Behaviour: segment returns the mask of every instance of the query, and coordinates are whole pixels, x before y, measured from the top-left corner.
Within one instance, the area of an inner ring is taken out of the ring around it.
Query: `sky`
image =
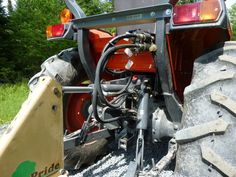
[[[236,4],[236,0],[226,0],[226,4],[227,8],[230,8],[235,2]],[[3,0],[3,6],[7,6],[7,0]],[[16,1],[17,0],[11,0],[14,7]]]
[[[236,0],[226,0],[226,4],[227,8],[230,8],[235,2],[236,4]]]

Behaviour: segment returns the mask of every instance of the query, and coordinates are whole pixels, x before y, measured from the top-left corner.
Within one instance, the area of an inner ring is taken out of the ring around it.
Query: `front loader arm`
[[[40,77],[37,85],[33,91],[29,95],[27,99],[23,104],[20,110],[0,140],[0,172],[2,177],[35,177],[58,176],[58,172],[64,166],[63,161],[63,128],[62,105],[62,94],[60,85],[49,77]]]

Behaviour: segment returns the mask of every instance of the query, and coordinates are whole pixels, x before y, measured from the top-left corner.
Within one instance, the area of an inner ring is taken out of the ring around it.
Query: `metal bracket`
[[[134,137],[136,137],[132,134],[131,136],[128,136],[128,134],[125,134],[125,135],[121,137],[118,141],[118,148],[121,148],[125,150],[126,152],[128,148],[128,147],[132,145],[133,143]]]
[[[172,159],[174,159],[176,155],[177,149],[178,147],[176,142],[175,139],[171,139],[169,142],[169,149],[167,154],[159,161],[158,162],[151,170],[147,172],[145,171],[140,173],[139,176],[140,177],[155,177],[159,176],[159,175],[161,172],[162,171],[171,163]]]
[[[156,25],[157,26],[156,33],[156,44],[158,47],[156,54],[155,60],[156,66],[159,76],[161,83],[161,87],[164,94],[165,92],[164,96],[166,107],[171,118],[174,122],[181,122],[182,112],[182,107],[181,105],[176,98],[173,92],[173,87],[172,82],[171,71],[169,62],[169,58],[167,54],[166,43],[166,24],[165,19],[159,19],[161,20],[157,20]]]
[[[156,21],[158,19],[170,18],[171,17],[171,13],[167,13],[166,14],[167,10],[171,12],[172,6],[172,5],[168,3],[164,3],[158,5],[128,10],[116,12],[108,14],[103,14],[92,16],[88,16],[90,17],[76,19],[72,21],[75,26],[79,29],[86,28],[86,29],[101,28],[115,27],[122,26],[138,24],[152,23]]]
[[[84,143],[92,142],[92,141],[101,139],[110,137],[111,135],[107,129],[103,129],[95,132],[90,133],[87,135]],[[70,149],[75,147],[79,145],[78,144],[77,142],[81,139],[80,133],[79,131],[78,135],[74,136],[71,138],[64,137],[64,150]]]
[[[80,58],[84,68],[90,80],[94,82],[95,74],[94,75],[95,68],[95,64],[90,53],[89,47],[88,34],[88,29],[114,27],[138,24],[151,23],[156,22],[157,29],[156,32],[156,44],[158,48],[155,59],[156,67],[158,70],[160,78],[162,85],[161,85],[163,92],[168,93],[168,95],[164,95],[166,106],[171,118],[175,122],[180,122],[182,114],[181,104],[179,103],[173,93],[172,79],[170,70],[169,59],[167,55],[166,42],[166,19],[170,19],[172,10],[172,5],[168,3],[164,3],[158,5],[116,12],[109,14],[104,14],[75,19],[76,20],[71,21],[78,30],[78,38]]]
[[[79,18],[86,17],[85,13],[83,11],[80,7],[75,0],[65,0],[65,2],[67,6],[75,17],[75,18]]]
[[[81,62],[86,73],[90,81],[94,82],[95,77],[95,73],[96,67],[95,63],[91,54],[89,42],[89,31],[85,29],[81,29],[79,30],[78,31],[78,49]]]

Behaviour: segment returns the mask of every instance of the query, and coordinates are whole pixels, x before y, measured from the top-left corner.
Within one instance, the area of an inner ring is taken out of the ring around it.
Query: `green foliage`
[[[8,80],[8,82],[12,82],[20,80],[20,78],[29,78],[33,75],[40,69],[40,65],[45,59],[61,50],[70,46],[73,46],[73,42],[61,41],[50,42],[46,40],[45,30],[47,25],[52,24],[59,23],[59,12],[66,6],[57,0],[18,0],[16,10],[11,13],[9,17],[9,21],[8,25],[9,29],[9,34],[12,36],[8,42],[8,46],[9,52],[13,55],[8,57],[8,61],[12,64],[11,70],[12,71],[6,72],[5,70]],[[10,72],[14,71],[13,73]]]
[[[22,82],[14,84],[6,84],[0,85],[0,124],[7,123],[11,121],[14,117],[20,108],[23,101],[27,98],[28,92],[28,88],[25,80],[24,82]]]
[[[8,80],[8,75],[10,75],[11,69],[11,61],[10,63],[8,59],[9,57],[9,53],[7,49],[8,47],[8,42],[10,38],[10,36],[8,32],[9,30],[7,24],[8,26],[8,21],[9,21],[7,17],[4,9],[2,6],[2,0],[0,0],[0,42],[1,40],[0,45],[0,82],[1,84],[2,80]]]
[[[179,0],[178,3],[180,5],[186,4],[193,3],[196,1],[194,0]]]
[[[230,19],[232,25],[233,35],[233,40],[236,40],[236,3],[233,5],[232,6],[229,11]]]
[[[13,12],[13,8],[12,1],[10,0],[8,0],[8,6],[7,7],[9,15],[10,14]]]
[[[8,11],[10,12],[7,17],[0,6],[0,37],[1,39],[0,50],[0,83],[13,82],[17,82],[24,78],[29,78],[40,70],[40,65],[44,60],[66,48],[76,46],[76,43],[72,41],[47,41],[46,39],[45,30],[48,25],[60,23],[59,19],[59,15],[62,9],[66,7],[64,1],[60,0],[17,0],[16,9],[14,11],[11,4],[11,0],[8,0]],[[87,15],[91,15],[109,12],[112,11],[112,3],[107,1],[93,0],[78,0],[78,2]],[[2,36],[6,38],[2,41]],[[1,34],[2,30],[5,34]]]
[[[113,10],[112,3],[108,2],[110,1],[92,0],[77,0],[77,2],[81,7],[83,11],[84,11],[87,16],[92,15],[94,15],[104,13],[112,12]]]

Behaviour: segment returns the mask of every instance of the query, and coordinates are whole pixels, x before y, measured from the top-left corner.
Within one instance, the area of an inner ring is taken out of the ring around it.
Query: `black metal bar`
[[[83,11],[80,7],[75,0],[65,0],[65,2],[67,6],[73,14],[75,17],[75,18],[79,18],[86,17],[85,13]]]
[[[92,141],[101,139],[110,137],[111,135],[107,129],[103,129],[103,130],[98,131],[88,134],[84,143],[87,143],[92,142]],[[75,147],[77,146],[78,138],[80,141],[80,138],[79,133],[78,135],[71,138],[66,138],[65,136],[64,141],[64,150],[70,149]]]
[[[96,67],[94,60],[92,57],[90,49],[89,40],[89,31],[86,29],[81,29],[79,30],[78,31],[78,39],[77,37],[78,45],[78,49],[81,62],[86,73],[90,81],[94,82],[95,77],[95,73]]]
[[[104,14],[92,16],[76,19],[72,21],[73,23],[78,29],[85,28],[89,29],[94,28],[101,28],[114,27],[130,25],[139,24],[150,23],[154,23],[157,19],[161,19],[172,16],[170,12],[170,14],[166,13],[166,10],[171,12],[172,7],[173,6],[168,3],[164,3],[158,5],[128,10],[116,12],[108,14]]]
[[[159,19],[161,20],[157,20],[156,25],[157,26],[156,31],[156,44],[158,47],[158,51],[157,49],[155,61],[161,83],[162,91],[164,96],[166,107],[171,118],[174,122],[180,122],[182,116],[181,105],[177,100],[175,97],[173,89],[171,73],[168,54],[166,47],[166,24],[165,19]]]

